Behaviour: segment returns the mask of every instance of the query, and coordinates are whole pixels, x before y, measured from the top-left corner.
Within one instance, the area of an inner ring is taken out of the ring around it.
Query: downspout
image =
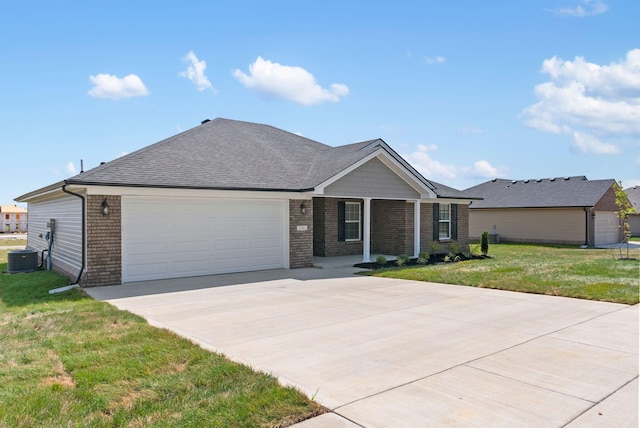
[[[72,285],[77,286],[79,285],[81,278],[86,266],[86,226],[85,197],[79,194],[70,191],[66,189],[67,184],[62,185],[62,191],[66,193],[77,197],[81,199],[82,227],[82,263],[80,271],[76,280]]]
[[[585,244],[584,244],[587,248],[589,245],[589,219],[590,215],[589,212],[588,207],[583,207],[585,214]]]

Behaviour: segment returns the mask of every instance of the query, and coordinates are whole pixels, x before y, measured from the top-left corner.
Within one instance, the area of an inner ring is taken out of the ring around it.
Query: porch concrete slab
[[[638,391],[639,386],[638,381],[638,377],[618,390],[609,397],[589,409],[567,425],[566,428],[581,428],[604,427],[629,428],[636,428],[640,426],[639,422],[638,413],[639,398]]]
[[[325,406],[361,426],[430,426],[444,421],[462,426],[503,425],[562,426],[598,405],[616,406],[615,392],[638,376],[638,306],[633,306],[475,288],[354,275],[346,267],[267,271],[86,289],[88,294],[145,317],[151,324],[171,330],[205,347],[278,377],[282,383],[296,387]]]

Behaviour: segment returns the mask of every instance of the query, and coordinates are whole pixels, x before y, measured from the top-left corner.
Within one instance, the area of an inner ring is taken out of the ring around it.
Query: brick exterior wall
[[[615,200],[616,198],[614,186],[612,185],[597,202],[594,207],[594,211],[601,211],[618,212],[619,210],[618,205],[617,207]]]
[[[316,213],[314,217],[314,223],[318,228],[314,230],[313,240],[314,242],[313,248],[315,256],[327,257],[362,254],[363,250],[363,245],[362,241],[338,241],[338,201],[355,202],[363,202],[359,199],[318,198],[314,198],[314,206]]]
[[[427,203],[422,203],[420,210],[420,222],[421,226],[420,235],[420,251],[430,252],[430,245],[433,241],[433,204]]]
[[[431,252],[430,246],[433,241],[433,204],[421,204],[421,211],[420,251]],[[457,218],[458,236],[457,243],[461,252],[469,252],[469,204],[457,204],[457,211],[458,215]],[[439,253],[443,254],[448,252],[450,247],[449,244],[454,241],[443,241],[439,243]]]
[[[313,198],[313,256],[326,256],[326,252],[325,243],[326,239],[325,214],[325,198]]]
[[[387,200],[373,199],[371,203],[371,254],[379,253],[391,255],[406,254],[413,257],[414,235],[414,203],[400,200]],[[338,234],[337,205],[338,201],[348,201],[361,202],[357,199],[321,198],[314,198],[313,239],[313,255],[326,257],[363,254],[362,241],[350,242],[338,242]],[[422,203],[420,209],[420,250],[430,252],[430,245],[433,241],[433,205],[429,203]],[[458,204],[458,244],[461,252],[469,252],[469,206],[465,204]],[[449,245],[452,241],[438,243],[440,246],[439,253],[445,253],[449,251]]]
[[[314,201],[308,200],[289,200],[289,268],[296,268],[309,267],[313,266],[314,240]],[[303,215],[299,206],[304,203],[307,212]],[[306,227],[306,230],[298,230],[298,226]]]
[[[87,247],[86,274],[81,283],[85,287],[121,284],[122,279],[121,254],[122,243],[121,234],[121,196],[106,196],[109,207],[109,216],[102,215],[102,202],[106,197],[102,195],[89,195],[86,197]]]
[[[371,200],[371,252],[380,254],[395,255],[406,254],[413,257],[413,248],[414,240],[413,231],[414,223],[413,219],[414,215],[414,204],[405,201],[389,200]]]

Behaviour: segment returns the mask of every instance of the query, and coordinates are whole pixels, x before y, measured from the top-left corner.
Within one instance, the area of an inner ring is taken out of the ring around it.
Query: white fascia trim
[[[428,203],[436,203],[451,204],[470,205],[472,201],[473,200],[462,199],[444,198],[440,198],[432,201],[428,201]]]
[[[310,192],[301,192],[253,191],[227,190],[191,189],[163,188],[127,187],[111,186],[96,186],[92,185],[85,188],[88,195],[140,196],[164,197],[207,198],[253,199],[264,199],[281,200],[286,199],[307,200],[311,200],[314,195]]]
[[[404,181],[418,192],[422,198],[430,199],[436,197],[435,193],[412,175],[406,172],[406,170],[389,152],[382,147],[335,175],[326,180],[315,188],[315,194],[323,195],[326,187],[337,181],[374,158],[378,158]]]

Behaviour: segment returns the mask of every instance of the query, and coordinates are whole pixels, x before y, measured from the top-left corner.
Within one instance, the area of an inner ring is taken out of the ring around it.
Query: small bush
[[[459,254],[460,252],[460,248],[457,242],[451,242],[453,243],[449,244],[450,253],[452,253],[455,255]]]
[[[382,266],[383,266],[387,264],[387,260],[385,256],[383,255],[379,255],[376,259],[376,263]]]
[[[427,264],[430,258],[430,257],[429,253],[425,251],[421,251],[418,256],[417,262],[418,264],[423,265]]]
[[[429,250],[431,255],[437,255],[440,250],[440,244],[436,241],[432,241],[429,245]]]
[[[405,254],[401,254],[403,255],[399,255],[397,259],[396,264],[401,267],[402,266],[407,264],[410,260],[409,256]]]
[[[488,252],[489,248],[488,231],[484,231],[481,236],[481,245],[480,243],[482,255],[486,256]]]

